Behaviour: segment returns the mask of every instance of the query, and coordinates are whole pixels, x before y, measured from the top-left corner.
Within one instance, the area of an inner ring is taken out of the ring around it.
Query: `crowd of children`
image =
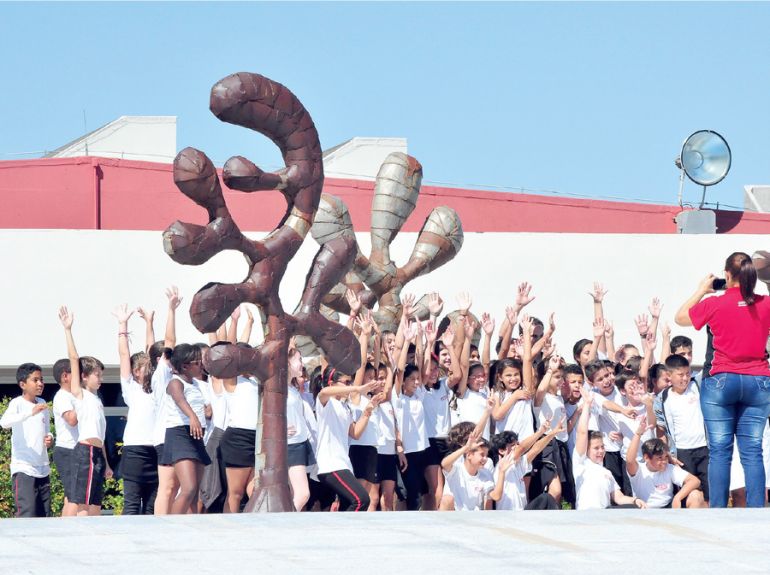
[[[304,358],[292,342],[289,350],[287,412],[287,463],[294,506],[297,510],[381,511],[408,510],[487,510],[708,507],[708,446],[699,400],[700,374],[691,374],[692,342],[658,325],[662,304],[653,299],[647,315],[636,318],[641,345],[615,346],[612,324],[605,319],[602,302],[606,291],[597,283],[591,291],[595,314],[590,337],[575,342],[569,362],[556,352],[554,315],[545,323],[523,312],[533,298],[530,285],[523,283],[499,324],[485,312],[478,320],[471,314],[471,297],[460,294],[455,313],[442,317],[444,304],[438,293],[428,295],[428,320],[419,321],[413,296],[403,295],[401,320],[396,332],[382,331],[354,293],[347,293],[351,308],[348,325],[359,338],[361,361],[356,373],[343,373],[322,358]],[[128,410],[118,474],[123,480],[125,514],[241,512],[251,494],[262,384],[249,372],[232,379],[216,379],[205,371],[208,346],[225,340],[248,348],[254,319],[249,311],[239,335],[240,308],[206,343],[176,343],[175,314],[182,300],[175,288],[170,288],[165,338],[155,341],[152,311],[116,307],[121,392]],[[0,426],[12,429],[11,470],[17,517],[50,516],[49,448],[62,481],[65,499],[62,515],[99,515],[105,478],[112,475],[105,452],[105,414],[99,393],[104,366],[98,359],[78,354],[73,333],[74,315],[64,306],[58,313],[65,335],[67,356],[52,367],[58,390],[52,403],[55,437],[49,433],[49,408],[42,398],[42,368],[32,363],[21,364],[16,375],[22,394],[11,401],[0,419]],[[146,347],[131,354],[128,324],[135,312],[145,323]],[[741,466],[734,456],[731,490],[734,507],[744,502]],[[766,444],[764,452],[767,467],[770,451]]]

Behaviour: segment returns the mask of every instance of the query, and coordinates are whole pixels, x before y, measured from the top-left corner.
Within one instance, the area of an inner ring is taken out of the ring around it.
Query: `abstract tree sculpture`
[[[244,157],[237,156],[228,160],[223,169],[223,181],[229,188],[245,192],[279,190],[287,201],[286,213],[273,231],[261,241],[250,240],[243,235],[228,210],[215,167],[203,152],[190,148],[183,149],[174,160],[174,180],[181,192],[208,211],[209,223],[205,226],[176,221],[164,233],[164,250],[176,263],[198,266],[223,250],[238,250],[246,257],[250,269],[243,282],[235,284],[210,283],[202,287],[193,298],[190,311],[192,323],[202,333],[214,332],[240,303],[251,303],[260,307],[267,325],[264,343],[257,348],[247,349],[228,344],[215,345],[204,357],[205,368],[215,377],[228,378],[243,373],[254,373],[264,385],[257,429],[256,465],[254,492],[247,508],[256,511],[293,511],[286,461],[286,408],[289,338],[296,333],[307,336],[324,351],[330,362],[343,372],[353,373],[360,362],[355,335],[345,327],[326,318],[320,312],[321,299],[341,281],[356,256],[355,239],[341,236],[325,243],[314,258],[297,311],[293,315],[285,313],[279,298],[279,286],[289,262],[298,250],[311,227],[321,196],[324,176],[319,138],[309,113],[291,91],[280,84],[257,74],[239,73],[227,77],[213,86],[209,108],[220,120],[260,132],[279,146],[286,168],[274,173],[266,173]]]
[[[349,313],[349,307],[344,294],[347,288],[361,293],[363,302],[370,307],[374,299],[379,306],[373,315],[381,328],[393,331],[397,328],[401,312],[400,293],[405,285],[417,277],[436,269],[454,258],[462,247],[463,231],[459,217],[453,209],[441,206],[432,210],[423,225],[409,260],[403,267],[398,267],[390,258],[390,246],[416,205],[422,178],[422,166],[415,158],[399,152],[389,154],[381,166],[376,179],[371,218],[371,253],[369,257],[364,256],[356,244],[356,254],[352,269],[341,283],[324,296],[323,304],[336,312]],[[340,238],[355,240],[352,222],[347,207],[341,199],[324,193],[311,232],[321,246]],[[427,315],[427,309],[422,315],[418,307],[418,316]],[[363,290],[364,284],[370,291]]]

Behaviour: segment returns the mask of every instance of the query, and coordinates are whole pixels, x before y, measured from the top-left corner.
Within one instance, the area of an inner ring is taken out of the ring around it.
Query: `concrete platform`
[[[277,575],[285,573],[342,574],[361,575],[419,573],[504,575],[508,573],[573,575],[577,573],[624,575],[733,573],[739,575],[770,572],[770,510],[716,510],[565,512],[525,512],[439,513],[411,512],[355,514],[317,513],[271,515],[144,517],[104,517],[69,519],[12,519],[0,521],[0,574],[132,574],[228,574],[255,573]]]

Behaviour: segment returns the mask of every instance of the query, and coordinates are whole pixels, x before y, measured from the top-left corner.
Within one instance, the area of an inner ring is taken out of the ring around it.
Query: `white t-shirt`
[[[434,389],[429,387],[425,387],[425,394],[423,400],[423,404],[425,413],[426,429],[429,438],[446,438],[450,425],[450,412],[449,403],[452,396],[452,392],[447,385],[447,378],[443,377],[438,380],[438,387]]]
[[[693,449],[703,447],[707,445],[704,422],[700,404],[700,393],[695,383],[691,381],[683,394],[676,393],[673,388],[669,388],[666,399],[662,404],[667,424],[677,449]]]
[[[496,504],[496,510],[524,510],[527,504],[527,492],[523,477],[533,469],[524,453],[519,459],[506,473],[505,478],[502,498]],[[499,467],[495,467],[494,476],[495,481],[499,473]]]
[[[620,489],[612,473],[603,466],[593,462],[585,455],[580,455],[573,453],[572,463],[577,495],[576,510],[601,509],[610,508],[612,495]]]
[[[617,452],[622,450],[622,441],[616,441],[610,438],[610,432],[620,432],[620,429],[617,418],[621,414],[612,413],[604,407],[604,403],[608,400],[613,402],[620,406],[624,405],[624,398],[617,388],[613,388],[612,393],[608,396],[602,395],[598,390],[594,389],[592,412],[595,416],[598,429],[603,435],[605,448],[607,452]],[[593,429],[591,425],[589,424],[589,429]]]
[[[95,394],[86,389],[82,389],[82,399],[73,396],[77,416],[78,420],[79,442],[84,442],[89,439],[97,439],[104,443],[106,431],[106,422],[103,405],[99,397]]]
[[[392,402],[397,414],[397,420],[405,453],[419,452],[428,448],[429,443],[426,431],[424,408],[422,401],[425,391],[422,386],[418,386],[411,397],[404,394],[396,395],[394,386],[392,394]]]
[[[621,451],[621,457],[626,462],[628,448],[632,439],[639,426],[640,421],[646,413],[646,407],[642,404],[634,408],[637,414],[635,418],[631,419],[622,414],[616,414],[616,420],[620,429],[623,439]],[[643,465],[643,459],[641,446],[648,440],[656,437],[654,425],[653,428],[646,430],[640,438],[639,447],[637,454],[637,461]]]
[[[236,382],[235,390],[231,393],[225,390],[224,394],[227,406],[228,418],[228,427],[252,430],[256,430],[258,420],[259,402],[259,383],[256,379],[238,376]]]
[[[142,386],[133,377],[125,378],[120,377],[122,396],[128,408],[127,421],[123,436],[123,443],[127,446],[153,446],[155,419],[155,401],[153,395],[145,392]]]
[[[663,508],[673,500],[673,484],[682,486],[687,477],[688,473],[680,467],[670,464],[661,472],[653,472],[648,469],[645,463],[638,465],[638,470],[635,476],[630,476],[630,480],[633,491],[635,497],[644,500],[649,508]]]
[[[54,420],[56,435],[56,446],[73,450],[78,440],[78,425],[70,426],[63,417],[63,414],[70,411],[76,412],[74,404],[74,396],[68,391],[60,388],[56,393],[53,400],[53,406]]]
[[[168,383],[173,375],[173,370],[169,362],[164,357],[160,357],[156,369],[153,373],[151,380],[151,384],[155,406],[156,420],[154,428],[154,439],[153,444],[156,446],[163,444],[165,440],[165,434],[168,404],[166,391]]]
[[[513,404],[513,405],[504,418],[495,422],[496,432],[511,431],[515,432],[520,442],[534,434],[533,400],[529,400],[520,400]],[[501,406],[514,392],[506,391],[501,395],[497,392]]]
[[[565,416],[565,408],[564,403],[561,397],[550,393],[546,393],[540,406],[535,408],[536,414],[538,418],[538,426],[542,426],[546,421],[550,420],[552,425],[553,430]],[[566,430],[567,425],[565,421],[565,430],[561,432],[555,437],[558,441],[567,442],[569,436]]]
[[[369,419],[363,433],[359,439],[351,438],[350,445],[356,445],[376,447],[379,441],[379,423],[377,413],[378,410],[374,410]],[[353,415],[353,419],[356,421],[361,418],[366,407],[371,401],[363,395],[359,395],[359,405],[353,404],[351,400],[348,403]]]
[[[172,376],[172,380],[176,379],[182,384],[184,397],[187,402],[195,414],[202,428],[206,430],[205,405],[205,401],[197,381],[193,378],[192,383],[188,383],[177,376]],[[185,426],[189,426],[190,422],[189,418],[180,408],[166,389],[166,419],[165,424],[166,428]]]
[[[304,413],[304,402],[299,391],[293,386],[289,384],[287,399],[287,427],[293,426],[295,430],[295,434],[287,438],[287,443],[291,445],[303,443],[309,439],[310,435],[310,431]]]
[[[47,477],[50,473],[50,467],[45,440],[46,436],[50,434],[50,415],[48,409],[33,415],[32,411],[35,405],[46,403],[42,398],[36,398],[34,403],[26,400],[20,395],[10,401],[6,410],[0,419],[0,425],[5,429],[12,428],[10,474],[20,473],[37,478]]]
[[[380,404],[378,409],[379,415],[378,419],[379,429],[379,442],[377,448],[379,454],[388,455],[392,455],[396,454],[396,445],[395,410],[392,404],[388,401]]]
[[[454,500],[455,510],[460,511],[472,511],[483,510],[485,497],[494,489],[494,478],[490,471],[482,467],[475,476],[469,474],[464,465],[464,457],[460,457],[454,464],[449,472],[444,471],[446,483],[450,488]]]
[[[316,403],[316,415],[318,423],[317,449],[316,456],[319,474],[329,473],[346,469],[352,472],[352,465],[348,456],[349,444],[349,432],[353,419],[352,413],[348,406],[335,398],[329,398],[324,406],[319,399]]]
[[[208,380],[196,380],[204,397],[204,402],[211,407],[212,418],[207,419],[207,425],[204,437],[204,444],[207,444],[214,430],[218,428],[223,431],[227,429],[227,421],[228,417],[227,404],[224,389],[217,394],[215,391],[210,377]]]
[[[476,424],[480,421],[487,407],[487,395],[481,391],[477,392],[468,388],[463,396],[459,398],[457,402],[460,422],[468,422]],[[488,441],[490,436],[489,424],[484,429],[482,435]]]

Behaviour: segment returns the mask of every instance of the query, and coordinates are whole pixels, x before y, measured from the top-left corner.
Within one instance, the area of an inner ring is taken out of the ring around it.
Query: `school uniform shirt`
[[[305,419],[303,403],[304,402],[298,389],[289,384],[287,399],[287,427],[293,426],[295,430],[295,434],[287,438],[287,443],[291,445],[303,443],[309,439],[310,435],[310,431],[307,423]]]
[[[105,438],[106,430],[106,419],[104,413],[104,408],[101,400],[97,395],[86,389],[83,389],[81,400],[74,396],[74,403],[78,420],[78,442],[84,442],[89,439],[98,439],[103,443]]]
[[[424,407],[422,402],[425,392],[424,387],[418,386],[411,397],[404,394],[396,395],[394,386],[391,400],[396,411],[397,421],[405,454],[423,451],[428,448],[429,444],[426,429]]]
[[[387,455],[396,455],[396,443],[395,410],[390,401],[379,404],[378,410],[379,412],[378,422],[379,428],[379,439],[377,447],[378,454]]]
[[[536,414],[538,418],[538,426],[542,426],[546,422],[550,420],[553,429],[555,429],[559,422],[564,418],[566,413],[564,403],[560,396],[550,393],[546,393],[540,406],[535,408]],[[556,435],[557,441],[566,442],[569,438],[565,424],[565,430]]]
[[[352,465],[349,458],[349,433],[350,425],[354,423],[352,412],[348,406],[335,398],[329,398],[324,406],[320,400],[316,400],[316,414],[318,425],[318,432],[316,458],[318,467],[317,474],[323,474],[346,469],[352,472]]]
[[[132,377],[125,378],[121,377],[120,381],[123,400],[128,407],[127,421],[123,436],[123,443],[127,446],[152,446],[154,438],[155,414],[155,401],[153,395],[144,391],[142,386]]]
[[[227,425],[230,427],[251,430],[256,430],[258,420],[259,402],[259,382],[255,379],[238,376],[235,388],[233,392],[224,391],[224,395],[227,407],[228,418]]]
[[[598,430],[602,433],[606,452],[619,452],[622,448],[622,441],[617,441],[610,438],[610,433],[615,432],[620,432],[620,429],[617,418],[618,414],[611,412],[604,407],[604,403],[608,400],[613,402],[620,406],[624,405],[624,398],[617,388],[613,388],[612,393],[608,396],[602,395],[598,390],[594,389],[593,402],[592,410],[595,416]],[[589,430],[591,428],[589,423]]]
[[[196,379],[193,379],[192,383],[186,382],[176,375],[171,378],[182,382],[184,397],[194,413],[203,429],[206,430],[205,405],[205,401]],[[166,413],[165,427],[170,428],[182,426],[189,426],[190,422],[189,418],[179,407],[172,397],[166,392],[167,397],[165,413]]]
[[[426,387],[423,403],[425,413],[426,431],[429,438],[446,438],[450,427],[450,409],[449,405],[452,394],[451,390],[447,387],[447,378],[443,377],[438,380],[438,388]]]
[[[375,409],[370,416],[364,431],[359,439],[351,438],[350,445],[368,446],[375,447],[379,444],[379,430],[378,411],[380,410]],[[363,413],[370,401],[366,396],[360,394],[358,406],[349,401],[348,404],[352,412],[355,421],[361,418]]]
[[[502,497],[496,504],[496,510],[524,510],[527,504],[527,492],[523,477],[533,469],[525,453],[519,459],[505,474],[503,493]],[[499,474],[499,462],[497,467],[495,467],[493,476],[496,481]]]
[[[70,426],[63,417],[63,414],[69,411],[75,412],[74,397],[70,392],[60,388],[56,393],[53,400],[53,407],[54,421],[56,436],[56,447],[60,447],[73,450],[78,440],[78,425]]]
[[[444,471],[446,483],[450,488],[454,500],[455,510],[460,511],[474,511],[483,510],[485,496],[494,489],[494,479],[492,473],[484,467],[480,468],[476,475],[470,475],[464,465],[464,457],[460,457],[448,472]]]
[[[692,449],[706,446],[705,426],[700,405],[700,393],[695,383],[691,381],[682,395],[677,393],[670,387],[665,402],[662,402],[662,409],[671,434],[677,449]]]
[[[211,407],[212,416],[207,421],[207,427],[203,439],[205,444],[207,444],[215,428],[226,430],[228,426],[227,423],[228,415],[227,404],[224,391],[216,393],[210,380],[196,380],[204,397],[204,402]]]
[[[534,425],[533,402],[530,398],[530,400],[520,400],[513,404],[513,405],[504,418],[495,422],[496,433],[500,433],[504,431],[512,431],[516,433],[520,442],[534,434]],[[514,392],[508,391],[504,391],[501,396],[498,391],[500,404],[503,404]]]
[[[153,436],[153,445],[158,446],[164,443],[168,405],[166,390],[169,382],[173,375],[173,370],[169,362],[164,357],[160,357],[151,379],[151,384],[155,406],[156,417]]]
[[[663,472],[651,472],[645,464],[640,464],[636,476],[630,476],[634,497],[644,500],[649,508],[664,508],[673,500],[673,484],[681,487],[686,479],[688,474],[685,470],[669,463]]]
[[[460,422],[470,422],[474,424],[478,423],[485,411],[487,406],[487,395],[481,391],[477,392],[468,388],[462,397],[458,398],[457,402]],[[489,425],[486,425],[482,434],[485,440],[489,440],[490,434]]]
[[[633,408],[636,412],[635,418],[630,418],[622,414],[616,414],[616,418],[620,431],[623,436],[621,451],[621,457],[625,462],[627,459],[627,452],[634,435],[638,429],[640,421],[646,414],[646,406],[642,404]],[[637,461],[643,466],[643,458],[641,446],[648,440],[656,437],[656,432],[654,427],[646,430],[639,440],[639,448],[637,452]]]
[[[5,429],[12,428],[11,444],[10,474],[22,473],[29,476],[39,478],[47,477],[50,473],[50,467],[45,439],[49,433],[50,417],[48,409],[33,415],[32,411],[35,405],[46,403],[42,398],[36,398],[34,403],[26,400],[20,395],[10,401],[6,410],[0,419],[0,425]]]
[[[606,509],[610,507],[612,494],[620,489],[611,472],[602,465],[595,463],[586,456],[573,453],[572,462],[577,495],[576,510],[601,509]]]

